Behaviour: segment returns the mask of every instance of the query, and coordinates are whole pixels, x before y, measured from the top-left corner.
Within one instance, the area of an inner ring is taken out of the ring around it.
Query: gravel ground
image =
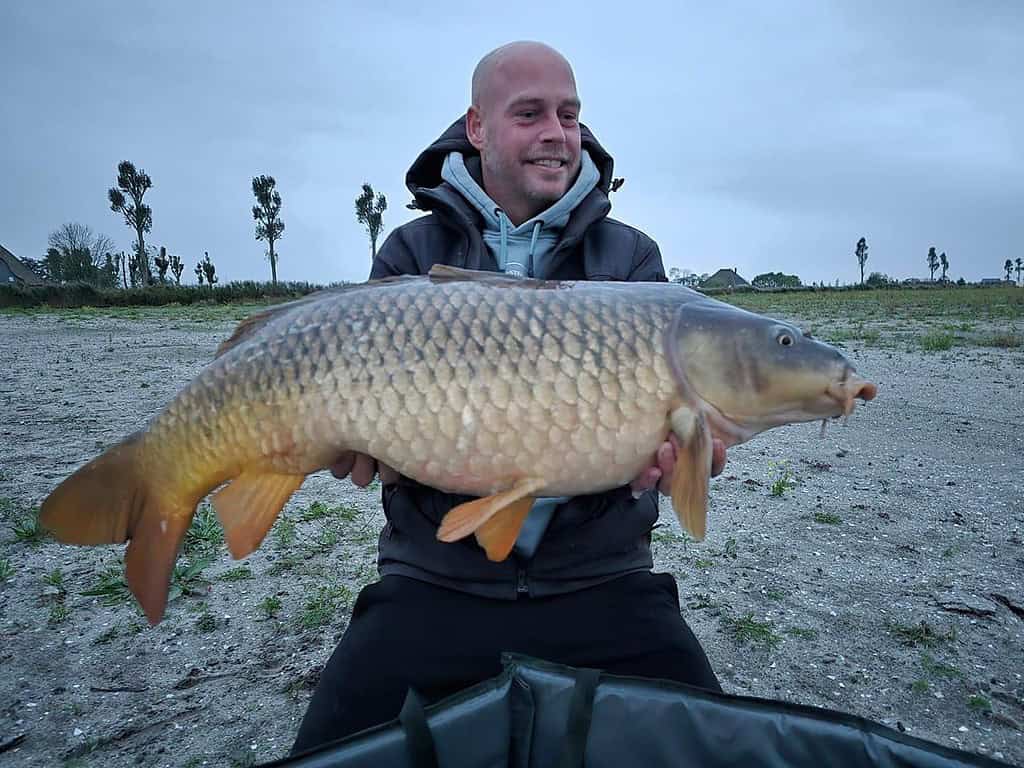
[[[702,642],[727,691],[820,706],[861,715],[935,742],[1024,765],[1024,349],[956,346],[946,352],[919,352],[880,325],[870,344],[843,342],[861,371],[880,386],[879,398],[821,437],[817,424],[781,428],[731,450],[726,471],[712,483],[708,538],[701,544],[685,538],[666,503],[655,537],[656,569],[673,573],[679,582],[682,612]],[[7,358],[0,377],[0,744],[4,765],[249,765],[286,754],[322,665],[340,638],[359,588],[375,579],[375,539],[383,520],[376,490],[362,490],[322,473],[308,478],[260,550],[241,562],[231,561],[212,526],[189,544],[177,582],[181,593],[158,628],[149,628],[119,585],[120,547],[72,549],[32,537],[31,509],[74,468],[142,424],[202,368],[232,323],[192,320],[184,308],[174,322],[77,313],[0,314]]]

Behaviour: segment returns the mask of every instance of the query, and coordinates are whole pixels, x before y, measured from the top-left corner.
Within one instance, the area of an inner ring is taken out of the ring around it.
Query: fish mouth
[[[877,394],[877,386],[856,374],[851,369],[847,369],[840,381],[831,383],[826,389],[826,394],[833,399],[840,409],[839,415],[847,417],[854,411],[856,399],[860,399],[866,402],[875,398]]]

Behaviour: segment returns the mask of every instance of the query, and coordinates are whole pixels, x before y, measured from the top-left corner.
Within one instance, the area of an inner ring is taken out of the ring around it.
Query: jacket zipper
[[[518,594],[529,594],[529,587],[527,579],[527,574],[525,569],[519,567],[517,574],[517,585],[516,590]]]

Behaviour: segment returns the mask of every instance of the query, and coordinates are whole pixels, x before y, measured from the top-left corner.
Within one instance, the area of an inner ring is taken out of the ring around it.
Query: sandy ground
[[[681,607],[729,692],[782,699],[854,713],[935,742],[1024,765],[1024,348],[955,347],[947,352],[922,353],[883,336],[867,348],[848,340],[844,345],[862,372],[880,385],[880,397],[820,438],[817,424],[782,428],[731,450],[727,469],[712,485],[709,537],[702,544],[685,539],[666,505],[655,538],[656,568],[673,573],[680,584]],[[260,550],[239,564],[217,545],[208,564],[156,628],[148,628],[133,603],[84,594],[121,562],[121,547],[78,549],[18,538],[19,521],[67,474],[111,443],[139,427],[208,361],[231,322],[190,322],[184,309],[179,323],[65,314],[0,315],[5,357],[0,376],[0,760],[6,765],[249,765],[286,754],[320,670],[343,632],[358,588],[375,578],[375,542],[382,520],[377,493],[319,474],[308,479]]]

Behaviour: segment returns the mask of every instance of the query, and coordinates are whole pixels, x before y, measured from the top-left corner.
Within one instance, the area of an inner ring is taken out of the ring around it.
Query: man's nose
[[[550,113],[545,115],[544,119],[541,126],[540,140],[544,142],[550,142],[565,143],[566,139],[566,134],[557,113]]]

